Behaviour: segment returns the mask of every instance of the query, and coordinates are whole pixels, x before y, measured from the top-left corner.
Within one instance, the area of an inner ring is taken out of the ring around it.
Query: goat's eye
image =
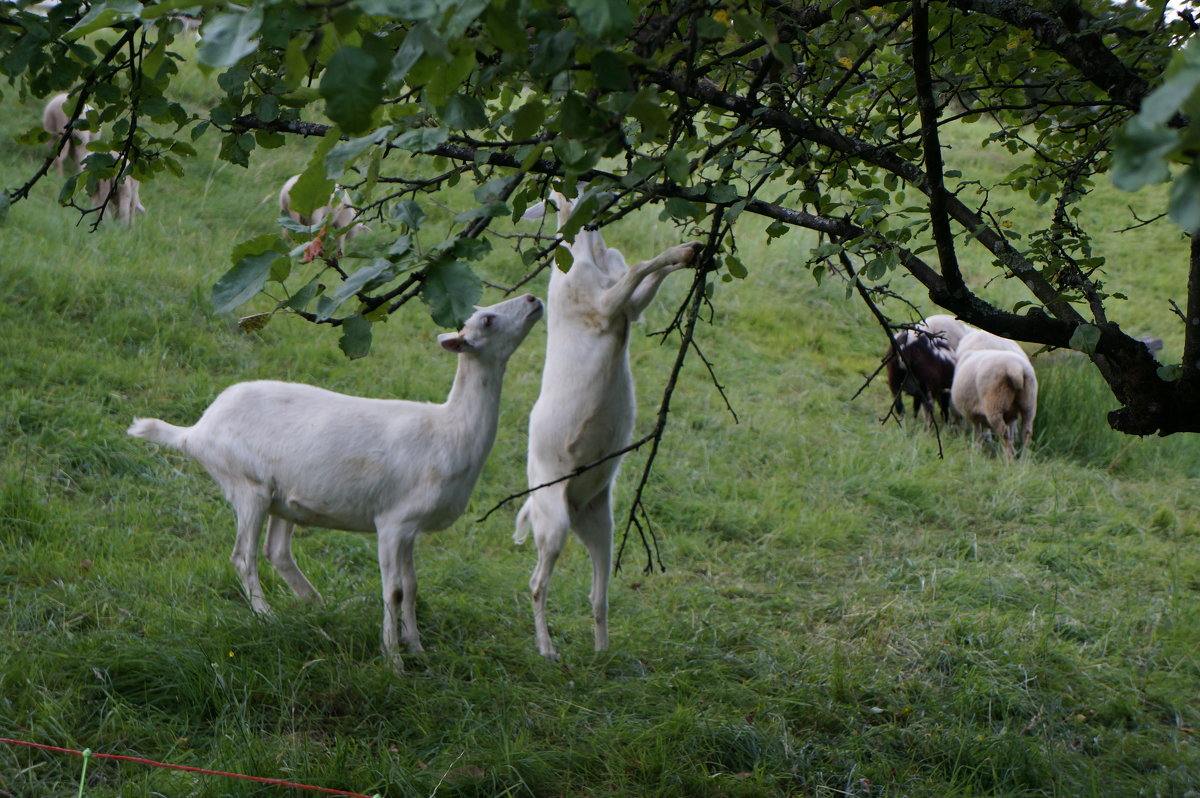
[[[495,317],[493,314],[486,314],[481,318],[482,326],[486,329],[492,327]]]

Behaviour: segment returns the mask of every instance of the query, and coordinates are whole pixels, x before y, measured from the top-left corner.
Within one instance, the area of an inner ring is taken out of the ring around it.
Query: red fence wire
[[[139,757],[92,752],[87,753],[77,750],[0,737],[0,743],[27,747],[60,753],[129,762],[167,769],[191,772],[200,774],[227,777],[299,789],[352,798],[378,798],[378,796],[369,796],[359,793],[291,782],[282,780],[166,763]]]

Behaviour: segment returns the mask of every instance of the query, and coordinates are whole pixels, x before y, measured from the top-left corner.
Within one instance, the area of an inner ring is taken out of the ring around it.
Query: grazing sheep
[[[970,352],[988,350],[998,350],[1011,352],[1020,355],[1028,361],[1028,356],[1017,342],[998,336],[983,330],[971,329],[959,341],[956,348],[956,353],[959,359]]]
[[[279,203],[281,211],[296,222],[310,227],[321,223],[332,214],[329,224],[332,231],[345,230],[337,237],[333,253],[338,257],[343,255],[346,247],[353,238],[364,232],[370,231],[366,225],[355,223],[357,211],[349,205],[349,198],[345,190],[339,187],[329,199],[329,203],[316,209],[310,214],[305,215],[291,209],[290,191],[301,176],[295,175],[287,180],[279,192]],[[317,247],[305,260],[311,260],[323,247],[321,241],[324,231],[316,237]]]
[[[548,340],[540,394],[531,412],[529,428],[528,480],[531,487],[551,482],[616,452],[630,443],[635,417],[634,387],[627,353],[631,326],[654,297],[665,275],[692,264],[700,245],[694,243],[672,247],[654,258],[628,267],[620,251],[607,247],[598,229],[578,231],[573,244],[561,243],[571,251],[573,263],[567,272],[552,268],[548,292]],[[539,556],[530,581],[537,647],[542,656],[557,658],[546,623],[545,608],[551,573],[572,529],[587,548],[593,567],[591,598],[594,619],[596,651],[608,646],[607,595],[611,571],[613,531],[612,491],[621,458],[613,458],[575,477],[532,492],[517,516],[514,540],[520,544],[532,528]],[[555,192],[559,228],[563,226],[573,207],[569,200]],[[546,211],[542,202],[525,213],[525,219],[540,218]]]
[[[927,317],[916,326],[925,330],[931,334],[941,338],[947,342],[951,348],[956,350],[963,337],[970,332],[974,331],[974,328],[950,315],[942,314],[938,314]]]
[[[221,486],[237,515],[237,536],[231,559],[255,612],[270,612],[257,576],[257,546],[265,518],[268,522],[265,554],[298,597],[319,599],[319,595],[296,565],[291,552],[293,524],[376,533],[384,604],[382,650],[400,666],[399,639],[413,652],[422,651],[415,619],[416,577],[412,554],[418,534],[444,529],[462,514],[496,436],[502,380],[509,358],[544,311],[542,302],[530,294],[476,310],[459,332],[439,335],[440,346],[458,355],[458,371],[445,404],[355,397],[300,384],[268,381],[242,382],[223,391],[193,427],[178,427],[156,419],[136,419],[127,432],[180,450],[199,461]],[[397,617],[402,629],[397,639]]]
[[[117,220],[126,225],[132,225],[135,213],[147,211],[139,199],[140,183],[130,175],[119,178],[107,178],[98,180],[96,190],[90,195],[90,201],[93,208],[103,208],[100,219],[110,218],[115,213]]]
[[[972,425],[973,429],[982,434],[989,430],[999,441],[1006,459],[1011,461],[1014,456],[1014,438],[1024,448],[1031,439],[1037,399],[1037,379],[1031,363],[1023,351],[1015,352],[1010,349],[970,349],[964,353],[961,344],[951,392],[951,400],[956,411]]]
[[[904,414],[903,393],[913,397],[913,414],[918,417],[923,409],[926,423],[934,424],[934,404],[940,407],[943,423],[949,419],[950,390],[953,381],[956,358],[954,349],[947,340],[917,325],[914,329],[901,331],[895,335],[886,359],[888,383],[892,394],[894,411],[899,417]]]
[[[913,412],[915,417],[923,408],[927,423],[932,425],[934,421],[933,403],[941,408],[943,421],[949,420],[949,394],[957,358],[955,350],[963,336],[973,328],[949,315],[940,314],[927,317],[909,330],[903,330],[895,336],[886,356],[888,382],[893,398],[893,410],[899,416],[904,415],[904,405],[901,394],[906,393],[913,397]]]
[[[60,93],[51,98],[47,103],[43,112],[43,127],[51,136],[50,146],[54,156],[52,163],[59,175],[64,175],[64,164],[69,161],[74,171],[78,171],[83,160],[88,153],[86,145],[97,139],[97,133],[72,127],[69,142],[61,144],[71,116],[64,109],[69,97],[66,93]],[[81,116],[91,111],[91,107],[85,106]]]

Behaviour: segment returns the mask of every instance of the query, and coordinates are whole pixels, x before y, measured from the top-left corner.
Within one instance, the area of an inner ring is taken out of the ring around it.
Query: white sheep
[[[1037,400],[1037,380],[1030,359],[1020,346],[1014,342],[977,329],[964,336],[957,350],[958,358],[951,390],[951,401],[956,411],[980,433],[990,430],[999,441],[1006,460],[1014,457],[1014,439],[1024,447],[1031,440]]]
[[[527,476],[531,488],[552,481],[618,451],[629,443],[635,420],[634,386],[627,354],[632,324],[651,301],[666,275],[692,263],[700,246],[694,243],[672,247],[653,259],[628,267],[620,251],[607,247],[599,231],[583,229],[568,247],[574,259],[568,271],[552,270],[548,292],[548,338],[541,390],[530,416]],[[537,564],[530,581],[537,647],[542,656],[557,658],[547,627],[545,608],[551,573],[572,529],[587,548],[593,566],[591,595],[596,651],[608,646],[607,595],[611,571],[613,533],[612,492],[621,458],[612,458],[574,478],[534,491],[518,513],[514,539],[519,545],[532,527],[538,551]],[[562,194],[554,193],[560,229],[574,207]],[[542,202],[526,212],[524,219],[540,218],[546,211]]]
[[[95,191],[90,195],[90,201],[93,208],[102,208],[100,220],[114,216],[123,224],[131,225],[134,219],[135,213],[147,211],[139,200],[140,183],[130,175],[118,178],[105,178],[98,181]]]
[[[919,329],[926,330],[931,334],[944,340],[948,343],[951,349],[956,349],[964,336],[975,329],[955,317],[944,314],[936,314],[926,318],[916,325]]]
[[[69,98],[68,94],[60,93],[51,98],[47,103],[43,112],[43,128],[51,134],[50,147],[55,156],[52,162],[59,175],[64,174],[64,164],[69,160],[73,170],[77,171],[88,153],[87,145],[99,137],[94,132],[73,127],[70,134],[70,140],[65,144],[61,143],[71,116],[65,111],[65,105]],[[85,115],[93,109],[86,105],[81,116]]]
[[[402,623],[400,637],[411,653],[422,651],[415,617],[416,581],[412,550],[419,534],[447,528],[463,511],[495,439],[502,381],[508,360],[543,312],[543,303],[530,294],[476,310],[459,332],[439,335],[442,348],[458,354],[458,371],[446,402],[439,404],[348,396],[307,385],[268,381],[238,383],[222,392],[193,427],[178,427],[156,419],[136,419],[127,432],[180,450],[199,461],[222,488],[237,515],[237,536],[231,559],[255,612],[270,613],[257,574],[257,542],[268,519],[265,554],[299,598],[319,600],[319,595],[297,567],[290,550],[294,524],[376,533],[384,604],[382,650],[400,666],[396,618]]]
[[[309,214],[303,214],[291,209],[290,191],[302,175],[296,175],[286,180],[279,193],[279,203],[281,211],[295,222],[310,227],[322,223],[328,216],[331,231],[344,230],[337,238],[333,253],[338,257],[342,256],[352,239],[362,233],[371,231],[367,226],[355,222],[358,213],[349,203],[349,197],[345,190],[338,186],[330,197],[328,203],[316,209]],[[318,235],[317,242],[322,236]]]
[[[960,359],[967,354],[974,351],[995,350],[1006,351],[1021,355],[1028,361],[1028,356],[1020,345],[1015,341],[998,336],[984,330],[970,328],[967,333],[960,338],[956,347],[956,354]]]

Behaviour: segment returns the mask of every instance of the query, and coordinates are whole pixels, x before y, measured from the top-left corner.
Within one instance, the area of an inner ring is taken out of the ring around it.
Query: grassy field
[[[942,446],[921,430],[878,424],[888,401],[880,384],[849,400],[878,362],[884,338],[835,279],[818,286],[802,267],[812,240],[794,232],[767,247],[748,227],[741,246],[751,277],[717,290],[715,316],[700,339],[736,409],[736,425],[698,362],[685,370],[648,500],[667,572],[646,576],[636,539],[612,587],[612,649],[593,654],[586,594],[591,570],[581,546],[570,545],[554,577],[550,615],[561,663],[536,656],[526,584],[536,555],[510,542],[515,507],[474,520],[524,483],[525,420],[537,390],[545,329],[540,325],[510,364],[497,443],[466,516],[418,545],[419,621],[427,651],[398,676],[377,653],[381,608],[373,540],[323,529],[297,533],[297,560],[327,600],[322,607],[298,604],[268,565],[261,570],[275,617],[253,615],[228,560],[234,521],[216,486],[196,463],[123,434],[134,414],[190,424],[225,385],[254,377],[300,380],[347,392],[441,401],[455,368],[417,305],[380,326],[370,358],[349,363],[337,349],[336,332],[281,317],[255,335],[213,312],[207,295],[236,240],[272,230],[274,191],[308,157],[304,142],[263,154],[248,171],[214,160],[211,141],[185,180],[143,187],[148,214],[131,230],[84,231],[46,183],[0,227],[0,324],[0,736],[385,796],[733,796],[1195,795],[1200,789],[1200,553],[1200,439],[1125,439],[1103,426],[1113,401],[1082,359],[1057,353],[1036,358],[1042,390],[1034,449],[1011,467],[948,432]],[[1115,237],[1112,285],[1139,295],[1114,314],[1129,328],[1162,336],[1172,357],[1181,343],[1164,303],[1182,293],[1183,244],[1162,226]],[[83,794],[89,796],[295,796],[313,793],[125,763],[92,761]],[[79,758],[0,744],[0,796],[76,795]],[[674,351],[637,335],[632,351],[646,430]],[[637,258],[677,242],[674,233],[646,217],[627,220],[609,238]],[[1089,208],[1105,230],[1119,230],[1129,198],[1101,188]],[[10,144],[0,153],[0,182],[11,185],[34,169],[38,154]],[[686,288],[683,276],[669,281],[640,329],[661,329]],[[0,106],[0,138],[36,123],[37,108],[8,98]],[[999,154],[971,149],[966,131],[954,157],[997,171]],[[640,456],[626,464],[617,510],[624,514]],[[501,276],[518,272],[499,248],[489,269]]]

